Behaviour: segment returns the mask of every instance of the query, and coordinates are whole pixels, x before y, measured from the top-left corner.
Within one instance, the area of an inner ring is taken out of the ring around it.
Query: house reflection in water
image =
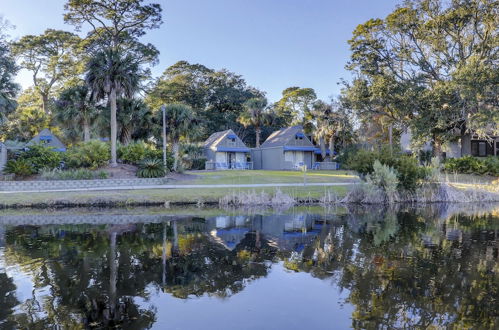
[[[208,218],[206,221],[207,230],[216,241],[224,245],[228,249],[233,251],[249,232],[261,235],[260,239],[267,241],[269,245],[277,248],[281,251],[301,251],[307,245],[311,243],[320,232],[322,225],[318,223],[319,216],[301,213],[291,215],[287,214],[281,215],[268,215],[264,216],[260,215],[250,216],[220,216],[212,218]]]

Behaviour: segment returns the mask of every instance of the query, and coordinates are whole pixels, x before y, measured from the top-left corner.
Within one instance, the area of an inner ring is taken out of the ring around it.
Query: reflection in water
[[[261,327],[282,328],[326,328],[341,324],[357,328],[444,327],[472,327],[495,328],[499,327],[499,212],[472,214],[454,213],[446,207],[434,206],[429,208],[396,210],[387,209],[313,210],[290,210],[283,214],[255,215],[184,216],[177,218],[169,216],[140,217],[140,221],[119,222],[115,216],[100,216],[102,224],[77,224],[71,215],[55,218],[48,215],[40,217],[0,217],[0,328],[90,328],[118,327],[138,329],[173,325],[177,328],[231,328],[231,322],[241,328]],[[196,324],[194,320],[205,312],[215,319],[224,316],[224,322]],[[220,305],[224,300],[239,308],[239,315],[224,313],[231,305]],[[191,317],[180,322],[173,314],[165,321],[164,316],[172,311]],[[311,291],[319,279],[337,293],[326,289]],[[281,304],[270,309],[257,307],[275,299]],[[323,304],[329,307],[330,313],[316,313]],[[252,317],[244,322],[237,318],[246,314]],[[300,288],[306,288],[311,297],[304,296]],[[208,298],[210,305],[198,306]],[[57,225],[44,224],[56,220]]]

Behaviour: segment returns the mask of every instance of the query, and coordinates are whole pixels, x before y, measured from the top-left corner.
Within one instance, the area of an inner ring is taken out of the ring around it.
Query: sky
[[[213,69],[227,69],[243,76],[248,84],[266,92],[270,101],[277,101],[285,88],[292,86],[313,88],[321,99],[326,100],[339,94],[341,79],[350,79],[350,73],[344,69],[350,55],[348,42],[356,26],[372,18],[384,18],[403,0],[155,0],[162,5],[164,23],[160,29],[149,31],[142,41],[153,43],[160,50],[159,64],[152,68],[154,76],[159,76],[169,66],[181,60],[202,64]],[[16,27],[10,34],[15,40],[27,34],[41,34],[47,27],[75,32],[73,26],[65,24],[63,20],[63,7],[66,0],[0,0],[0,14]],[[25,88],[32,84],[29,72],[21,71],[16,80]]]

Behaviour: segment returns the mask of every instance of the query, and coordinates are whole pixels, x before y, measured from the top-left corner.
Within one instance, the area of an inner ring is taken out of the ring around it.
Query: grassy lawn
[[[221,188],[191,189],[160,189],[138,190],[102,191],[78,192],[60,192],[4,194],[0,195],[0,205],[9,206],[15,205],[20,206],[27,206],[41,204],[52,205],[58,203],[84,204],[89,205],[101,202],[109,202],[122,205],[145,202],[156,202],[160,203],[169,202],[174,203],[191,202],[212,203],[229,194],[241,192],[254,191],[258,193],[264,191],[270,194],[275,194],[276,188],[239,188],[235,189]],[[323,187],[284,187],[279,190],[298,199],[317,199],[324,195],[326,191],[333,192],[339,196],[344,196],[349,188],[345,186]]]
[[[175,182],[177,184],[253,184],[276,183],[302,183],[304,179],[304,174],[299,171],[278,171],[256,170],[228,170],[224,171],[192,171],[186,173],[197,177],[193,180],[187,180]],[[306,173],[306,181],[312,183],[330,183],[355,182],[359,180],[357,176],[352,171],[310,171]]]

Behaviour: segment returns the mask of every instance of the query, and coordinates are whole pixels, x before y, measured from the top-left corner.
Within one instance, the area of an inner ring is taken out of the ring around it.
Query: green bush
[[[478,158],[471,156],[463,156],[465,157],[447,159],[444,164],[444,171],[454,173],[485,175],[499,176],[499,158],[491,156],[486,158]]]
[[[165,176],[165,172],[164,168],[163,163],[161,160],[157,159],[146,159],[139,163],[139,168],[137,172],[137,176],[141,178],[154,178],[163,177]]]
[[[349,145],[341,150],[335,159],[335,161],[339,163],[340,164],[342,168],[346,169],[348,168],[350,159],[357,153],[360,149],[359,145]]]
[[[373,172],[367,176],[367,182],[377,187],[382,190],[390,197],[397,192],[397,188],[399,183],[397,171],[390,167],[386,165],[381,164],[378,160],[375,160],[373,166]]]
[[[362,149],[357,150],[356,152],[352,152],[346,161],[345,166],[348,169],[354,170],[362,176],[362,177],[373,172],[374,168],[373,167],[375,160],[379,160],[381,164],[383,164],[391,167],[395,167],[396,160],[397,154],[393,154],[386,148],[381,148],[383,149],[373,151]]]
[[[15,176],[24,177],[31,175],[36,173],[36,172],[32,164],[28,160],[24,159],[19,159],[15,160],[9,160],[4,168],[4,172],[8,174],[14,174]]]
[[[118,158],[122,160],[125,163],[136,165],[138,165],[143,161],[147,159],[154,159],[163,160],[163,152],[161,149],[157,149],[155,146],[142,141],[137,141],[139,142],[134,142],[127,145],[119,145],[117,150],[118,154]],[[171,152],[167,151],[167,167],[170,171],[172,169],[174,160]]]
[[[428,178],[431,174],[431,168],[427,167],[420,166],[417,159],[406,155],[404,155],[399,157],[396,161],[394,166],[398,173],[399,187],[406,190],[413,191],[417,188],[420,182]]]
[[[362,177],[364,177],[374,172],[374,164],[377,159],[382,164],[392,168],[396,170],[399,183],[398,184],[398,189],[413,191],[419,185],[421,181],[427,178],[430,174],[427,168],[419,165],[417,159],[413,157],[399,153],[392,153],[387,149],[383,149],[375,151],[371,151],[360,149],[354,154],[352,154],[347,163],[348,168],[354,170]]]
[[[46,169],[41,171],[40,175],[42,179],[47,180],[83,180],[102,179],[106,179],[108,176],[106,172],[101,171],[97,172],[91,171],[87,169],[62,170],[57,169],[49,170]]]
[[[35,173],[39,173],[43,168],[53,169],[59,167],[61,162],[63,159],[63,153],[55,151],[53,148],[40,145],[31,145],[27,150],[20,153],[17,159],[22,159],[30,163],[34,169]]]
[[[204,158],[200,158],[192,159],[191,162],[190,167],[187,169],[194,170],[204,170],[205,168],[205,164],[207,160],[207,158],[203,157]]]
[[[184,169],[189,170],[205,170],[205,163],[207,159],[204,156],[204,149],[201,145],[192,143],[185,143],[180,146],[180,150],[181,160],[180,164]]]
[[[92,140],[87,142],[79,144],[75,146],[70,148],[66,153],[67,166],[70,168],[86,168],[95,169],[102,166],[108,164],[110,157],[110,148],[109,144],[98,140]]]

